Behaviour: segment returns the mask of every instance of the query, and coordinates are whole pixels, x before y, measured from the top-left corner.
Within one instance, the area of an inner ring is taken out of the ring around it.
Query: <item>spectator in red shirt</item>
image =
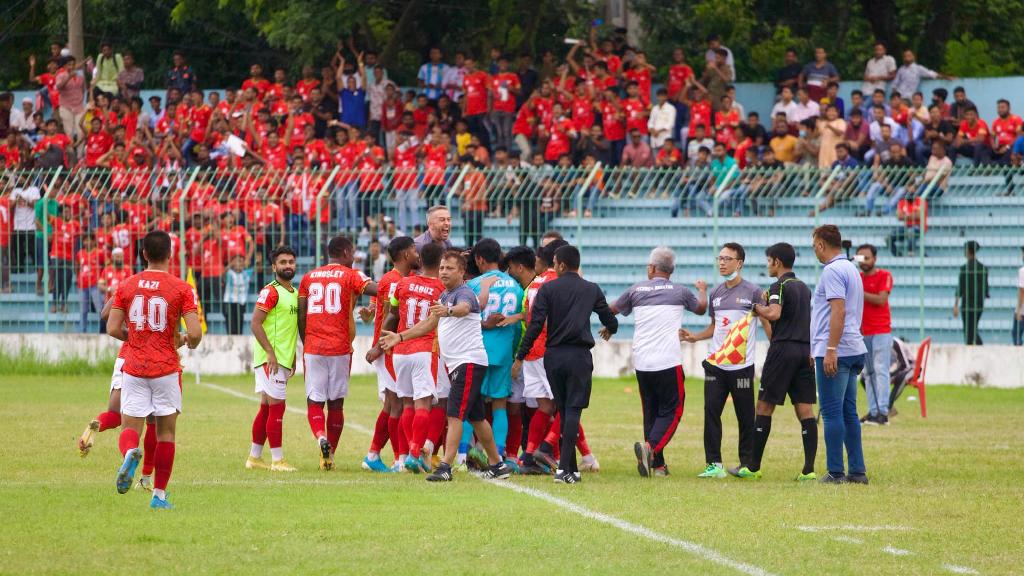
[[[623,76],[630,82],[635,82],[639,88],[639,96],[644,105],[649,107],[651,103],[652,74],[658,69],[648,63],[644,52],[640,51],[635,54],[630,68],[624,72]]]
[[[404,108],[398,88],[392,82],[385,85],[385,96],[381,118],[382,128],[384,135],[385,148],[389,153],[394,149],[398,130],[401,125]]]
[[[253,88],[256,90],[258,99],[262,101],[267,91],[271,86],[271,82],[263,76],[263,69],[261,65],[257,63],[253,63],[250,67],[250,77],[243,82],[241,87],[243,91]]]
[[[468,127],[471,134],[478,136],[482,141],[487,142],[488,135],[485,123],[486,114],[490,107],[489,100],[490,91],[488,87],[489,77],[485,72],[477,70],[475,58],[467,56],[465,60],[466,71],[463,78],[463,88],[464,96],[460,102],[462,110],[462,116]]]
[[[85,333],[89,332],[88,325],[90,311],[95,311],[98,317],[102,309],[104,300],[98,286],[100,274],[107,260],[105,250],[97,246],[94,236],[90,233],[82,236],[81,247],[76,256],[76,269],[77,285],[80,291],[80,332]],[[100,321],[99,330],[103,332],[104,325]]]
[[[864,301],[861,331],[867,351],[864,363],[864,380],[869,412],[861,421],[870,425],[888,425],[890,379],[889,373],[892,342],[891,317],[889,303],[889,297],[893,287],[893,278],[889,271],[876,267],[877,248],[870,244],[863,244],[857,248],[856,258],[860,266],[863,285]]]
[[[629,132],[636,130],[646,139],[648,132],[648,125],[649,107],[645,104],[640,96],[640,89],[637,82],[631,81],[626,85],[627,98],[621,102],[626,121],[626,130]]]
[[[74,265],[75,247],[82,230],[81,222],[74,219],[71,205],[64,205],[62,211],[61,217],[50,216],[53,227],[53,234],[50,249],[53,301],[50,312],[67,312],[67,299],[72,283],[75,270]]]
[[[674,48],[672,55],[672,63],[669,68],[669,74],[666,88],[668,92],[669,100],[676,101],[682,101],[685,97],[685,90],[691,83],[694,78],[694,73],[692,69],[685,61],[685,54],[682,48]]]
[[[512,145],[512,129],[516,108],[516,104],[521,86],[519,76],[509,70],[509,57],[503,54],[499,58],[497,64],[497,72],[490,80],[490,98],[491,108],[490,119],[495,136],[494,146],[510,149]]]
[[[100,118],[94,116],[91,120],[89,133],[85,140],[85,155],[84,160],[86,168],[94,168],[98,166],[98,160],[112,148],[114,143],[114,138],[107,131],[103,129],[103,124]]]
[[[1012,148],[1016,139],[1020,134],[1023,122],[1020,116],[1011,113],[1009,100],[999,99],[997,103],[997,111],[998,117],[992,123],[992,132],[993,136],[992,147],[992,161],[1004,165],[1009,164]]]
[[[992,152],[989,129],[985,121],[980,119],[976,108],[972,106],[966,109],[964,113],[964,120],[960,122],[958,134],[953,142],[958,155],[971,158],[976,166],[989,163]]]
[[[597,105],[601,115],[601,122],[604,133],[611,147],[609,166],[614,167],[618,165],[621,159],[626,137],[625,118],[623,108],[613,90],[609,89],[603,91],[602,98]]]

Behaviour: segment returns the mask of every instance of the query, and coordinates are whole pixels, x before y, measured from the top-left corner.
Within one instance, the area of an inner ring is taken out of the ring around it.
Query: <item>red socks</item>
[[[286,406],[285,401],[277,404],[268,404],[268,414],[266,422],[266,438],[271,449],[277,448],[281,447],[282,440],[283,418]]]
[[[526,452],[532,454],[544,439],[551,426],[552,417],[540,410],[536,410],[530,420]]]
[[[388,412],[381,410],[375,423],[374,432],[370,447],[371,452],[379,453],[389,439],[390,433],[390,418]]]
[[[591,451],[587,442],[582,424],[580,424],[579,427],[578,436],[576,446],[578,450],[582,456],[587,456],[591,454]]]
[[[403,454],[407,454],[407,443],[406,438],[402,429],[399,417],[391,417],[389,414],[388,425],[388,430],[394,454],[394,459],[398,460],[399,455]]]
[[[119,449],[123,457],[129,450],[139,447],[139,435],[135,430],[128,428],[123,428],[119,437]]]
[[[508,432],[506,440],[506,454],[514,458],[518,457],[519,452],[522,441],[523,422],[522,413],[520,404],[520,410],[513,412],[509,410],[507,414],[508,424]]]
[[[97,415],[96,420],[98,420],[100,424],[99,431],[104,431],[110,429],[119,427],[121,424],[121,414],[117,412],[107,411]]]
[[[325,415],[323,406],[316,403],[307,403],[307,419],[312,433],[315,439],[327,436],[325,422]]]
[[[409,454],[408,450],[412,448],[413,440],[413,432],[414,410],[412,406],[403,408],[403,409],[400,421],[401,431],[404,435],[406,440],[407,451],[402,453]]]
[[[253,422],[252,429],[252,441],[254,444],[263,445],[267,439],[267,421],[268,421],[270,405],[268,404],[260,404],[260,408]]]
[[[175,452],[175,442],[157,442],[155,449],[155,464],[154,489],[162,490],[166,490],[167,485],[172,471]]]
[[[156,454],[157,438],[155,423],[147,423],[143,443],[143,451],[142,474],[148,476],[153,474]]]
[[[427,438],[430,420],[429,409],[423,408],[414,409],[413,424],[412,426],[413,430],[412,439],[410,442],[410,454],[415,458],[421,457],[421,450]]]
[[[328,407],[326,423],[327,427],[327,438],[330,443],[332,448],[332,452],[337,449],[344,426],[344,412],[343,407]]]
[[[560,445],[561,429],[561,422],[560,415],[556,412],[553,417],[551,426],[544,439],[545,442],[556,448]]]
[[[429,422],[427,438],[431,440],[435,447],[435,453],[444,443],[444,432],[447,422],[446,410],[439,406],[433,406],[429,413]]]

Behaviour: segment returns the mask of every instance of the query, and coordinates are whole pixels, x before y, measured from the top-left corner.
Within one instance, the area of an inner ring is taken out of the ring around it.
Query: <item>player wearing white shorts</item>
[[[141,455],[139,439],[146,417],[154,416],[156,420],[157,441],[154,451],[155,474],[151,509],[171,508],[166,498],[166,489],[173,467],[177,416],[182,408],[180,361],[176,349],[183,340],[193,349],[199,344],[202,334],[197,311],[198,305],[196,293],[190,286],[168,272],[171,247],[171,238],[166,232],[154,231],[147,234],[143,241],[143,253],[148,265],[148,269],[129,278],[118,287],[107,322],[107,334],[125,342],[121,395],[121,408],[124,423],[119,441],[124,457],[116,478],[116,486],[119,493],[128,492]],[[178,332],[177,326],[183,318],[187,332],[183,338]]]
[[[290,248],[282,245],[271,253],[272,266],[276,279],[261,290],[252,316],[251,329],[254,337],[253,350],[253,362],[255,378],[255,392],[260,395],[260,408],[253,422],[251,451],[245,465],[247,469],[268,469],[262,457],[264,442],[269,443],[272,456],[270,471],[291,472],[297,470],[286,462],[283,455],[282,440],[283,418],[285,413],[286,389],[287,381],[294,372],[298,329],[297,322],[298,292],[291,283],[296,271],[295,252]]]
[[[422,275],[405,277],[391,288],[391,310],[383,325],[384,330],[398,332],[401,342],[392,350],[396,378],[397,394],[403,404],[401,424],[409,441],[409,454],[403,463],[406,469],[413,472],[430,472],[429,460],[433,450],[432,442],[428,440],[431,408],[437,397],[437,369],[439,361],[435,352],[435,332],[430,333],[406,340],[401,334],[426,318],[430,307],[445,289],[437,277],[442,251],[440,246],[429,244],[421,250]]]
[[[307,403],[307,417],[311,430],[320,450],[320,470],[331,470],[334,466],[334,457],[344,425],[344,400],[348,393],[352,356],[352,341],[355,330],[353,312],[354,302],[361,294],[376,295],[378,286],[362,273],[350,268],[355,248],[349,238],[337,236],[330,240],[327,247],[329,263],[304,275],[300,284],[298,298],[298,333],[304,344],[303,356]],[[326,417],[324,410],[325,403],[327,407]]]

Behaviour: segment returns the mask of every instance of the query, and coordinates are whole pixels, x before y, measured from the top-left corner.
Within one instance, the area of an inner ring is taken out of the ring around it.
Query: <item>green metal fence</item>
[[[835,223],[852,243],[851,257],[862,242],[878,247],[878,266],[891,271],[896,281],[890,300],[895,333],[911,340],[962,341],[978,318],[983,341],[1010,343],[1024,239],[1024,170],[1008,167],[871,167],[823,169],[805,166],[741,169],[733,164],[685,168],[611,168],[600,165],[478,167],[470,164],[433,170],[388,168],[367,172],[333,169],[273,171],[260,168],[163,170],[125,169],[7,171],[0,174],[0,332],[100,331],[97,310],[120,280],[143,267],[140,240],[147,230],[163,229],[175,237],[175,274],[194,278],[212,333],[241,332],[258,288],[270,279],[268,256],[275,246],[289,243],[300,255],[300,273],[323,261],[327,239],[340,232],[351,236],[359,248],[356,264],[373,276],[387,267],[381,255],[391,237],[424,232],[428,206],[446,204],[452,216],[450,239],[455,246],[469,246],[482,237],[494,237],[504,246],[538,246],[545,231],[556,230],[583,249],[585,273],[614,297],[645,274],[647,254],[655,245],[668,245],[677,252],[677,280],[718,282],[715,258],[719,245],[730,240],[746,246],[745,277],[766,287],[771,281],[764,272],[764,248],[778,241],[790,242],[798,249],[797,273],[813,285],[820,269],[811,249],[811,232],[818,224]],[[248,295],[242,318],[225,300],[235,300],[242,282]],[[964,247],[971,240],[980,246],[975,260],[967,262]],[[695,328],[706,320],[689,318]]]

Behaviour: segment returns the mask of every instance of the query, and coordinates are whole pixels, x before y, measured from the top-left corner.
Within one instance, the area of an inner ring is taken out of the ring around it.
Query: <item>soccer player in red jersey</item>
[[[117,491],[123,494],[129,489],[140,458],[139,438],[146,416],[156,416],[157,440],[155,451],[155,477],[151,509],[171,508],[166,498],[166,489],[173,466],[177,415],[181,410],[181,372],[180,361],[176,348],[184,340],[192,350],[201,342],[202,334],[197,309],[197,295],[187,283],[170,275],[168,271],[171,242],[169,235],[161,230],[147,233],[143,241],[143,254],[149,265],[146,270],[129,278],[118,287],[107,323],[107,331],[110,336],[125,342],[125,362],[123,367],[122,402],[123,425],[119,445],[125,457],[116,477]],[[177,325],[183,318],[186,328],[184,338],[178,331]]]
[[[427,318],[430,306],[435,303],[445,288],[438,278],[438,270],[443,250],[438,244],[427,244],[420,252],[422,275],[405,277],[392,287],[390,298],[392,308],[383,324],[383,331],[398,332],[402,340],[394,349],[394,363],[398,396],[403,404],[401,424],[409,441],[409,453],[404,462],[405,469],[414,472],[431,472],[430,459],[434,444],[428,440],[430,412],[437,395],[438,356],[434,351],[435,332],[406,340],[400,334]]]
[[[377,373],[379,397],[384,404],[378,418],[370,448],[362,464],[363,469],[380,472],[403,469],[404,461],[408,453],[408,441],[401,427],[402,403],[398,396],[392,355],[384,353],[380,345],[380,335],[383,323],[391,311],[390,296],[392,291],[403,278],[420,269],[422,265],[412,237],[403,236],[393,239],[388,245],[388,253],[394,268],[385,273],[378,284],[378,294],[374,301],[374,328],[373,343],[365,359],[374,366]],[[394,451],[394,467],[388,468],[380,459],[380,451],[389,437]],[[381,427],[386,416],[386,433]]]
[[[304,345],[303,356],[308,422],[321,451],[320,470],[332,470],[334,465],[333,456],[337,448],[344,424],[344,401],[348,392],[354,331],[353,308],[355,300],[362,294],[377,295],[377,285],[364,274],[349,267],[353,262],[354,246],[346,236],[335,236],[327,245],[329,263],[305,274],[300,283],[298,299],[298,334]],[[327,407],[326,418],[324,411],[325,402]]]

